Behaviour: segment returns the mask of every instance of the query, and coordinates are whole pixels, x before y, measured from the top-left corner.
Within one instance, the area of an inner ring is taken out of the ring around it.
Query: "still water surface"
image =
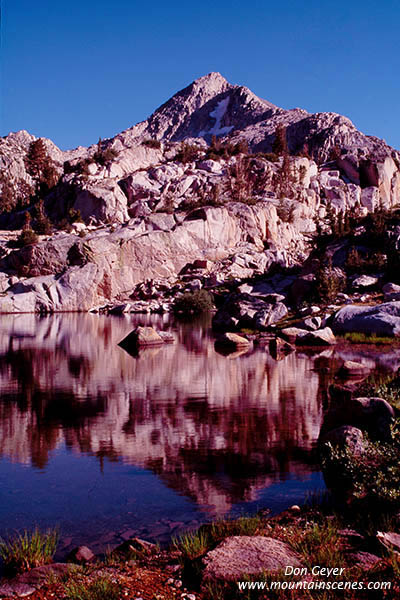
[[[322,421],[330,350],[316,356],[293,353],[278,362],[263,347],[241,355],[223,356],[215,351],[208,320],[194,324],[176,324],[168,317],[129,316],[125,317],[67,314],[40,318],[33,315],[0,315],[0,535],[25,527],[59,525],[62,537],[61,551],[85,542],[98,551],[134,534],[161,542],[177,533],[212,518],[251,512],[266,506],[276,511],[303,501],[308,492],[325,487],[313,451]],[[175,334],[177,343],[143,351],[135,358],[117,345],[137,323],[149,323]]]

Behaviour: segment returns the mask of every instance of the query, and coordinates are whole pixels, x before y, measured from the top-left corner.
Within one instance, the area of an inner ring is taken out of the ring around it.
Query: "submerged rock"
[[[175,337],[172,333],[164,331],[157,331],[157,333],[162,339],[164,343],[174,343],[175,341]]]
[[[269,350],[271,355],[275,360],[279,360],[283,358],[288,354],[294,351],[294,347],[283,339],[278,337],[269,341]]]
[[[157,545],[142,539],[136,537],[126,540],[116,548],[115,548],[112,553],[126,556],[133,555],[137,553],[148,555],[155,553],[158,549]]]
[[[215,343],[216,347],[221,346],[228,349],[242,349],[249,348],[251,344],[249,340],[235,333],[231,332],[228,332],[220,336],[219,336]]]
[[[348,360],[344,362],[338,372],[338,375],[344,378],[361,377],[367,376],[371,370],[367,365],[353,361]]]
[[[71,551],[68,555],[67,562],[71,562],[81,564],[85,564],[94,560],[95,556],[91,549],[86,546],[79,546]]]
[[[301,335],[296,338],[296,345],[313,346],[327,346],[336,344],[336,339],[332,331],[328,326],[323,329],[307,332],[303,335]]]
[[[145,347],[162,345],[164,342],[163,338],[158,334],[156,330],[151,327],[144,327],[138,326],[119,343],[120,346],[129,352],[130,351],[136,351],[140,348]]]

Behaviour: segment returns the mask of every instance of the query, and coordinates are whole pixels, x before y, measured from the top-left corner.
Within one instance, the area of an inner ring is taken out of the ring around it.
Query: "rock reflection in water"
[[[46,472],[51,465],[53,453],[65,447],[84,460],[90,456],[98,457],[101,464],[106,460],[143,468],[152,472],[168,487],[216,515],[223,515],[238,503],[254,501],[261,490],[290,476],[302,479],[316,469],[313,463],[312,450],[319,433],[322,417],[320,394],[321,372],[314,368],[314,359],[294,353],[279,361],[273,360],[265,349],[258,349],[234,358],[220,355],[215,350],[208,323],[179,325],[170,323],[168,317],[151,318],[157,327],[175,332],[177,343],[143,351],[135,359],[118,346],[118,342],[139,322],[150,323],[150,317],[110,317],[70,314],[39,318],[32,315],[2,316],[0,323],[0,365],[1,387],[0,420],[0,451],[3,461],[25,464]],[[61,472],[58,485],[63,485]],[[51,489],[47,501],[52,502]]]

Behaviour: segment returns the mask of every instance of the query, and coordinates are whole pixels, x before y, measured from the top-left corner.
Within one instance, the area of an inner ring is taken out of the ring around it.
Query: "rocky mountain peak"
[[[173,97],[155,111],[148,120],[127,131],[128,137],[147,137],[171,141],[179,141],[189,138],[203,138],[209,141],[213,135],[224,136],[258,121],[270,115],[277,107],[265,100],[260,99],[246,87],[230,84],[219,72],[212,72],[195,80],[190,85],[176,93]]]
[[[186,89],[190,88],[195,89],[201,89],[205,91],[207,90],[210,92],[219,93],[225,89],[229,87],[234,87],[218,72],[211,72],[207,74],[198,78],[191,83]]]

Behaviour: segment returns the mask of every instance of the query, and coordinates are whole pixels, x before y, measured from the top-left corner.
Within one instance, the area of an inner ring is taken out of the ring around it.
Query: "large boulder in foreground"
[[[353,332],[379,336],[396,337],[400,336],[400,301],[395,301],[373,306],[355,306],[351,305],[341,308],[336,314],[333,319],[332,328],[335,334],[353,333]]]
[[[208,552],[204,560],[205,565],[204,578],[210,580],[236,581],[241,579],[244,574],[255,576],[268,571],[277,571],[290,566],[301,567],[301,557],[282,541],[262,536],[234,536],[226,539],[213,550]]]
[[[163,345],[164,341],[157,331],[151,327],[146,327],[138,326],[122,340],[119,344],[120,346],[129,352],[134,352],[141,348],[148,347]]]
[[[392,437],[391,431],[391,427],[394,421],[395,414],[393,409],[387,401],[381,398],[373,397],[360,397],[347,400],[337,401],[326,414],[324,420],[321,430],[321,435],[345,425],[352,426],[367,432],[372,439],[378,439],[386,441],[390,441]]]
[[[367,442],[362,431],[355,427],[346,425],[337,428],[321,436],[319,441],[323,446],[329,443],[335,448],[342,450],[347,450],[354,456],[360,456],[366,452]]]

